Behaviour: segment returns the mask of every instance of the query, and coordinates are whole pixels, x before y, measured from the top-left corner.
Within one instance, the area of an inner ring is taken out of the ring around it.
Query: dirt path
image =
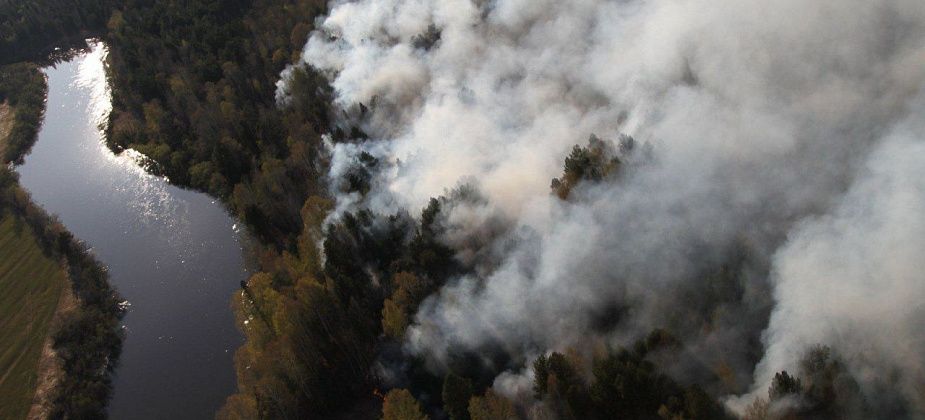
[[[0,103],[0,156],[2,156],[5,152],[6,139],[10,132],[11,131],[14,119],[14,114],[12,109],[6,101]]]
[[[38,374],[32,403],[26,420],[40,420],[48,418],[52,407],[55,389],[64,373],[61,360],[53,349],[52,334],[67,317],[71,317],[78,308],[78,302],[69,285],[63,288],[53,318],[49,334],[44,340],[41,358],[38,363]],[[66,266],[66,261],[61,263]]]

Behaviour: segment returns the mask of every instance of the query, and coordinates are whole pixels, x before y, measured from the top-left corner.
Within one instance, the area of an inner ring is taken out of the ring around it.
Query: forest
[[[589,359],[587,349],[546,353],[532,361],[494,347],[450,354],[446,366],[436,370],[423,357],[403,351],[403,341],[422,303],[456,278],[473,273],[474,267],[459,260],[460,246],[452,247],[443,242],[452,227],[447,211],[485,201],[476,186],[461,186],[431,200],[424,209],[383,214],[367,207],[336,213],[336,197],[368,195],[376,174],[390,165],[366,153],[358,155],[340,180],[328,178],[331,157],[322,136],[345,146],[367,138],[360,122],[371,104],[356,103],[349,110],[336,107],[329,75],[301,62],[301,48],[326,6],[321,1],[213,1],[128,3],[107,22],[114,104],[108,139],[114,150],[136,149],[158,162],[153,170],[177,183],[221,197],[261,241],[257,256],[261,270],[246,282],[231,302],[248,341],[236,354],[239,392],[229,398],[219,418],[295,418],[302,417],[499,419],[517,417],[544,418],[722,418],[731,415],[717,397],[742,388],[731,372],[704,365],[696,367],[705,379],[697,383],[677,380],[668,374],[672,358],[690,358],[685,342],[697,336],[695,332],[719,328],[717,310],[767,318],[769,307],[747,308],[742,267],[755,265],[747,243],[722,258],[723,262],[700,273],[697,285],[708,284],[709,294],[693,292],[694,302],[672,316],[675,321],[621,346],[598,345]],[[841,413],[868,410],[834,351],[821,346],[808,354],[800,372],[779,372],[765,398],[756,399],[748,408],[746,418],[837,417]],[[615,141],[592,137],[565,156],[563,173],[552,181],[549,193],[566,203],[583,199],[572,191],[595,185],[620,183],[624,172],[652,160],[650,147],[622,134]],[[530,370],[534,387],[530,400],[512,400],[492,388],[492,380],[502,371]],[[618,304],[599,313],[594,323],[604,329],[619,325],[629,308]],[[426,51],[440,43],[441,33],[432,25],[412,39],[414,47]],[[758,329],[743,338],[747,362],[754,365],[762,356]],[[279,102],[276,82],[286,68],[286,100]],[[470,238],[467,246],[478,247],[479,238]]]
[[[383,395],[382,419],[448,418],[453,419],[567,418],[712,419],[733,417],[714,396],[696,383],[682,384],[665,374],[661,366],[685,355],[684,341],[669,330],[657,329],[624,348],[595,347],[591,361],[581,356],[586,348],[540,356],[527,366],[533,373],[533,402],[510,400],[492,389],[492,380],[498,371],[523,369],[528,361],[512,359],[499,348],[484,348],[477,354],[462,352],[451,354],[447,374],[435,375],[424,360],[402,353],[400,344],[421,302],[444,286],[445,281],[468,270],[440,240],[448,228],[445,210],[462,203],[482,200],[475,189],[463,187],[431,201],[418,217],[408,214],[378,215],[368,211],[343,214],[338,223],[323,226],[333,204],[322,197],[310,197],[301,213],[306,224],[295,251],[284,251],[281,258],[266,251],[262,259],[265,272],[253,276],[233,303],[248,340],[237,356],[241,393],[230,398],[219,418],[292,418],[307,413],[322,416],[376,418],[379,388],[400,385]],[[807,353],[799,373],[779,372],[765,398],[756,399],[746,411],[746,419],[789,418],[838,418],[847,410],[868,410],[854,380],[830,348],[818,346]],[[552,181],[550,193],[566,201],[570,191],[585,183],[614,182],[625,165],[611,143],[592,136],[585,147],[576,146],[565,160],[563,174]],[[712,328],[710,303],[735,304],[742,292],[730,267],[704,276],[714,292],[699,312],[691,313],[675,330]],[[378,163],[367,156],[359,158],[342,185],[362,191],[363,174]],[[771,406],[791,398],[799,398],[804,404],[786,409]],[[624,153],[631,153],[635,140],[624,136],[619,143]],[[718,371],[705,384],[713,390],[725,380]],[[599,320],[603,324],[619,323],[620,309]],[[313,244],[322,243],[323,263]]]
[[[64,50],[82,45],[86,38],[100,35],[103,30],[113,8],[119,2],[112,0],[47,0],[31,1],[1,0],[0,8],[0,64],[7,64],[25,61],[47,61],[49,54],[53,55],[56,50]]]
[[[306,197],[319,192],[320,165],[319,146],[332,114],[329,88],[320,75],[306,68],[296,71],[299,96],[286,110],[276,107],[275,91],[279,73],[298,56],[313,17],[323,11],[324,1],[237,1],[145,2],[132,0],[109,20],[110,68],[114,100],[107,140],[116,151],[132,147],[157,161],[155,171],[168,177],[173,183],[205,191],[224,200],[262,241],[280,247],[291,245],[302,227],[299,212]]]
[[[82,1],[71,16],[53,0],[28,5],[3,4],[2,57],[25,57],[76,36],[100,36],[109,46],[108,70],[114,99],[106,138],[113,151],[137,150],[156,162],[148,169],[176,184],[217,196],[258,240],[253,252],[259,268],[230,300],[246,342],[235,354],[238,389],[216,415],[220,418],[546,419],[905,418],[919,414],[918,397],[885,386],[897,377],[915,385],[915,371],[882,367],[874,349],[859,356],[844,328],[832,334],[820,327],[791,340],[774,341],[805,323],[816,327],[817,312],[789,319],[817,291],[787,293],[784,275],[799,275],[800,264],[776,266],[812,247],[787,242],[816,232],[806,226],[861,213],[852,209],[826,217],[854,180],[870,175],[852,165],[871,156],[875,134],[899,120],[846,106],[826,108],[831,90],[814,91],[809,80],[834,68],[843,84],[876,98],[852,97],[851,104],[891,104],[873,93],[902,83],[851,66],[870,59],[831,58],[826,69],[789,65],[797,38],[783,52],[761,44],[774,59],[737,61],[742,52],[722,42],[727,14],[703,12],[706,24],[665,23],[673,6],[636,15],[621,2],[590,2],[587,8],[492,9],[494,2],[472,2],[452,16],[420,11],[416,2],[399,2],[389,11],[368,1],[327,3],[323,0]],[[117,296],[106,286],[105,273],[61,227],[28,203],[10,171],[0,172],[1,202],[27,219],[50,254],[64,256],[87,313],[54,336],[70,375],[56,404],[73,418],[100,416],[110,388],[108,374],[119,348]],[[37,110],[17,123],[8,161],[24,154],[41,120],[42,77],[33,66],[4,66],[0,95],[19,109]],[[632,28],[661,27],[679,31],[678,39],[701,43],[661,61],[625,45],[626,58],[609,50],[626,36],[654,51],[675,50],[639,34],[614,33],[602,17],[629,19]],[[740,81],[715,63],[734,63],[767,77]],[[889,56],[876,45],[852,45],[886,61],[915,62]],[[891,42],[917,34],[918,26],[889,34]],[[829,31],[809,41],[839,39],[826,24],[810,22]],[[41,16],[50,16],[53,31],[35,31]],[[797,111],[777,114],[777,102],[754,102],[769,97]],[[777,346],[796,344],[782,352],[791,363],[783,370]],[[834,155],[852,163],[817,167]],[[765,29],[772,35],[793,35],[781,25]],[[831,324],[855,319],[835,310]],[[730,396],[748,397],[735,411]],[[845,132],[862,139],[845,147]],[[830,50],[814,43],[807,54]],[[429,184],[446,181],[441,194]],[[888,49],[899,56],[914,47]],[[771,329],[776,321],[798,324]],[[788,297],[794,307],[777,308]]]

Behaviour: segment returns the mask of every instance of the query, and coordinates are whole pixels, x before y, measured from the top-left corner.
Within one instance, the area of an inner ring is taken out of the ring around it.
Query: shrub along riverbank
[[[0,162],[8,162],[21,163],[23,156],[27,154],[35,140],[43,119],[47,86],[45,76],[35,63],[17,63],[0,67],[0,103],[5,103],[12,114],[7,136],[0,138]]]

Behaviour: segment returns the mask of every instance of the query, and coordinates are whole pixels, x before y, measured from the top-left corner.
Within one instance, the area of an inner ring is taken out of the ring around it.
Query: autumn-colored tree
[[[587,147],[574,146],[569,155],[565,160],[563,175],[552,180],[551,185],[552,192],[557,195],[560,199],[565,200],[569,198],[571,190],[583,181],[597,182],[617,173],[621,166],[621,160],[617,157],[617,153],[612,144],[599,138],[592,134],[589,139]],[[627,153],[632,150],[633,138],[626,136],[621,136],[621,151]]]
[[[382,420],[425,420],[429,418],[423,412],[419,403],[409,391],[405,389],[393,389],[387,393],[383,402],[382,415]]]
[[[383,304],[382,317],[382,327],[386,335],[398,339],[402,338],[415,310],[431,290],[431,283],[409,272],[400,272],[393,277],[393,292],[390,298],[386,299]]]
[[[382,313],[382,323],[383,331],[387,336],[398,339],[402,338],[409,323],[407,313],[405,308],[396,303],[396,301],[390,298],[384,301]]]
[[[256,400],[252,394],[234,394],[227,399],[224,405],[216,415],[216,420],[244,420],[257,418],[257,405]]]
[[[471,420],[509,420],[517,418],[516,412],[513,403],[506,398],[496,393],[492,389],[488,389],[484,396],[475,396],[470,399],[469,404],[469,413]]]

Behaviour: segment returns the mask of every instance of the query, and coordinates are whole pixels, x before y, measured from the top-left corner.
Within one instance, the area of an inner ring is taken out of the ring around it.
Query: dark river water
[[[104,73],[105,48],[99,44],[70,61],[46,69],[49,86],[47,110],[38,141],[19,169],[22,184],[37,203],[58,216],[71,232],[91,246],[94,254],[108,267],[113,285],[131,305],[123,323],[127,336],[114,380],[115,393],[110,405],[110,417],[116,419],[164,419],[211,418],[227,396],[236,391],[232,355],[243,339],[236,329],[229,302],[240,281],[246,277],[242,248],[244,236],[222,206],[207,195],[173,187],[161,178],[146,174],[128,152],[116,157],[104,146],[99,124],[109,114],[111,100]]]

